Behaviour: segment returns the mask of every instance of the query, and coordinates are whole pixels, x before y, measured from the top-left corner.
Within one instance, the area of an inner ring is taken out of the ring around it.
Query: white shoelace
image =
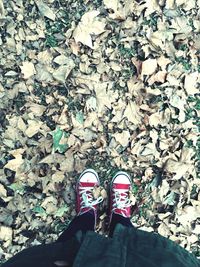
[[[117,209],[121,209],[123,211],[126,211],[126,208],[131,206],[131,201],[128,197],[128,192],[126,191],[122,192],[116,191],[114,191],[114,200],[112,212],[114,212],[116,208]],[[123,216],[125,216],[127,215],[123,212],[122,212]]]
[[[92,199],[94,198],[91,190],[93,187],[90,188],[80,187],[80,194],[82,197],[81,205],[81,209],[86,208],[93,208],[93,206],[98,204],[102,202],[104,200],[102,199],[104,198],[100,197],[94,200]]]

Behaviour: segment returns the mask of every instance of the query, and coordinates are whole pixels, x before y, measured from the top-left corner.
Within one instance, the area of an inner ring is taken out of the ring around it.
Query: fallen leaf
[[[0,0],[0,13],[1,17],[4,17],[5,11],[3,3],[3,0]]]
[[[68,137],[68,134],[64,131],[59,128],[57,128],[53,133],[52,131],[53,141],[53,148],[52,153],[56,153],[54,152],[59,151],[61,153],[67,152],[66,151],[68,147],[67,141],[66,137]],[[62,142],[62,139],[64,139],[64,142]]]
[[[150,75],[154,73],[156,71],[157,67],[157,60],[155,59],[148,59],[143,62],[142,63],[142,69],[141,76],[146,75]]]
[[[175,175],[173,177],[174,180],[178,180],[179,179],[187,173],[185,172],[192,173],[194,169],[194,167],[193,165],[188,163],[180,162],[170,159],[169,158],[165,166],[165,167],[168,172],[175,173]]]
[[[111,108],[112,104],[113,101],[114,103],[116,96],[116,94],[110,90],[107,89],[108,85],[108,83],[99,83],[95,84],[95,88],[94,89],[96,94],[97,106],[97,111],[100,113],[104,112],[107,106],[107,108]]]
[[[199,89],[197,83],[199,77],[199,73],[197,72],[193,72],[195,73],[187,74],[186,74],[184,83],[184,87],[186,90],[188,94],[189,95],[193,95],[199,93]]]
[[[167,73],[166,71],[158,71],[158,72],[152,75],[148,80],[149,85],[151,85],[156,82],[164,83],[165,81],[165,80]]]
[[[52,21],[56,21],[55,20],[56,17],[54,13],[50,8],[50,7],[41,0],[35,0],[35,4],[36,4],[41,14],[46,17],[52,20]]]
[[[76,42],[76,43],[80,42],[85,45],[93,49],[94,49],[94,46],[92,42],[92,35],[98,35],[104,32],[105,30],[105,22],[98,20],[97,16],[101,13],[100,12],[96,10],[93,10],[86,13],[82,16],[81,20],[76,28],[73,33],[73,36]]]
[[[42,105],[40,105],[36,103],[31,103],[29,107],[29,110],[31,110],[35,116],[39,116],[39,117],[43,115],[43,114],[46,109],[46,107]]]
[[[115,133],[113,136],[117,142],[118,142],[124,147],[126,147],[128,145],[130,137],[130,135],[129,131],[124,131],[121,133]]]
[[[25,61],[27,62],[23,62],[22,66],[20,66],[24,79],[27,79],[31,77],[36,74],[36,71],[34,66],[32,62],[31,62]]]
[[[30,138],[37,133],[38,133],[42,124],[42,122],[34,120],[28,120],[27,123],[28,121],[28,126],[25,132],[26,135]]]
[[[25,131],[27,127],[27,126],[24,121],[21,117],[19,117],[17,126],[22,132],[26,132]]]
[[[69,209],[69,207],[65,204],[59,208],[58,209],[55,214],[55,216],[60,217],[64,216],[64,215]]]
[[[1,183],[0,185],[0,197],[7,197],[7,191],[3,185]]]
[[[74,60],[69,59],[68,61],[68,65],[63,65],[61,66],[53,72],[53,77],[60,82],[65,83],[66,80],[72,70],[75,66],[74,62],[72,61]]]
[[[3,167],[6,168],[7,168],[13,171],[17,172],[20,167],[23,163],[24,161],[22,157],[22,155],[25,150],[21,148],[20,149],[12,150],[11,149],[10,154],[14,156],[16,158],[14,159],[9,160],[7,164]]]
[[[11,244],[12,240],[13,231],[11,227],[4,226],[0,226],[0,240],[7,241],[9,240]]]
[[[106,190],[103,188],[101,191],[101,195],[103,199],[107,199],[108,195]]]
[[[128,120],[129,121],[133,123],[134,125],[138,125],[140,122],[141,118],[140,114],[139,109],[135,102],[131,101],[130,101],[126,107],[125,111],[124,112],[124,118],[125,116]]]
[[[60,183],[58,182],[63,182],[64,178],[65,178],[64,173],[65,172],[58,171],[52,175],[52,181],[55,182]]]
[[[110,10],[114,11],[109,13],[109,17],[112,19],[123,20],[125,20],[128,15],[131,11],[132,7],[131,3],[129,1],[125,1],[123,6],[122,3],[118,0],[103,0],[104,4],[107,9],[112,9]]]
[[[181,210],[177,210],[177,216],[178,214],[177,218],[180,223],[185,226],[192,222],[193,221],[195,221],[198,217],[199,219],[200,209],[200,205],[195,207],[194,206],[190,206],[188,205],[186,206],[182,209]]]
[[[16,155],[15,159],[9,160],[8,163],[3,167],[6,168],[7,168],[13,171],[17,172],[19,168],[23,163],[24,161],[22,157],[22,155],[18,154],[20,155]]]
[[[53,61],[59,65],[67,65],[70,63],[68,62],[72,60],[67,57],[63,55],[58,55],[60,56],[55,57]]]

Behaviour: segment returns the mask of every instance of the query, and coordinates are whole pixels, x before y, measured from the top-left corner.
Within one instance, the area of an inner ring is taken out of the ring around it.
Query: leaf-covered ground
[[[106,190],[113,174],[120,169],[128,171],[133,179],[133,200],[134,208],[132,220],[136,227],[164,235],[199,256],[200,252],[200,180],[198,174],[198,165],[200,157],[200,141],[199,137],[200,119],[200,97],[199,93],[200,75],[200,0],[146,0],[142,1],[118,0],[81,0],[77,1],[69,0],[0,0],[0,260],[4,261],[23,248],[38,244],[55,240],[58,233],[64,229],[75,214],[75,198],[74,187],[77,177],[87,166],[96,169]],[[100,193],[105,199],[100,211],[99,232],[106,231],[106,216],[107,192],[100,187],[94,192],[97,197]]]

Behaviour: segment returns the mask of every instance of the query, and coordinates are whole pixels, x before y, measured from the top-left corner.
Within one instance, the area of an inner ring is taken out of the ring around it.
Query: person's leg
[[[80,176],[77,182],[76,187],[76,209],[77,215],[72,221],[67,228],[59,237],[56,242],[63,242],[70,239],[75,236],[75,235],[80,229],[84,234],[88,231],[94,231],[96,226],[97,214],[98,204],[103,200],[102,197],[97,198],[99,199],[94,199],[93,192],[94,187],[99,185],[100,183],[98,175],[93,169],[86,169]]]
[[[59,237],[56,242],[63,242],[70,239],[75,236],[76,233],[80,230],[84,233],[86,233],[88,231],[94,231],[95,229],[95,214],[93,210],[91,210],[87,212],[74,218],[67,228]]]
[[[116,226],[119,223],[127,227],[133,227],[133,226],[130,220],[131,214],[131,202],[129,194],[131,190],[132,186],[132,182],[130,176],[125,172],[120,171],[113,177],[110,188],[110,215],[109,236],[112,237]]]
[[[113,213],[112,218],[109,229],[109,237],[112,237],[116,226],[117,224],[121,224],[127,227],[134,227],[130,220],[130,218],[126,218],[121,215]]]

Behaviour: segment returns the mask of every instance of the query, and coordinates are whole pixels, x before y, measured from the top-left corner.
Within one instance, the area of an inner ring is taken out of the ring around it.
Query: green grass
[[[157,22],[159,17],[156,13],[157,12],[152,13],[148,18],[144,18],[144,20],[143,25],[147,25],[153,29],[155,31],[157,28]]]
[[[182,56],[180,57],[176,57],[176,61],[179,63],[181,63],[184,68],[184,69],[188,71],[189,70],[191,70],[192,66],[192,64],[191,64],[189,59],[187,59]]]
[[[123,45],[124,44],[119,44],[118,49],[121,56],[121,57],[128,58],[132,58],[136,53],[136,51],[132,48],[128,48]]]
[[[187,100],[188,102],[193,104],[192,107],[186,109],[186,120],[193,119],[193,124],[197,126],[199,132],[200,130],[200,117],[197,116],[197,110],[200,110],[200,97],[197,97],[189,96]]]

